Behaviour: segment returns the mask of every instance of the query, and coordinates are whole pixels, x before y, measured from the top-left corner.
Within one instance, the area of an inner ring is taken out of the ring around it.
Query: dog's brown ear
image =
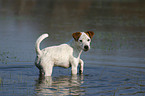
[[[86,31],[88,32],[84,32],[89,36],[92,40],[92,38],[94,34],[94,32],[90,31]]]
[[[76,32],[72,34],[72,35],[75,40],[75,41],[79,41],[78,40],[82,33],[80,32]]]

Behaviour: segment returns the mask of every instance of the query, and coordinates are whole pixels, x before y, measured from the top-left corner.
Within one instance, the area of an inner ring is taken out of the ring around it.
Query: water
[[[63,0],[59,1],[45,0],[12,0],[0,0],[0,95],[3,96],[44,96],[48,95],[49,96],[54,95],[58,96],[65,95],[74,95],[97,96],[145,96],[145,30],[145,10],[144,1],[134,0],[109,0]],[[39,77],[39,73],[38,69],[34,66],[35,54],[34,46],[36,40],[41,34],[45,33],[49,33],[50,37],[45,40],[41,43],[41,48],[62,43],[67,42],[72,38],[71,33],[79,31],[85,31],[90,30],[96,32],[92,40],[91,50],[87,52],[83,52],[81,56],[85,63],[84,71],[84,75],[71,76],[71,69],[66,69],[58,67],[55,67],[52,76],[47,78]]]

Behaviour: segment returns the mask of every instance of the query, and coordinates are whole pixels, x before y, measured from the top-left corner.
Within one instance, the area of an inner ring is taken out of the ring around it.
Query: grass
[[[0,50],[0,61],[2,64],[6,64],[11,60],[16,61],[17,59],[17,57],[12,55],[12,53],[11,55],[9,51],[5,51],[1,52]]]
[[[3,86],[3,82],[1,77],[0,80],[0,86]]]

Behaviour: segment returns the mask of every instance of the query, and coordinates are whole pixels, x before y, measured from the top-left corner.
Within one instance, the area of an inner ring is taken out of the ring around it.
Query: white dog
[[[57,46],[53,46],[45,48],[42,50],[40,50],[39,46],[42,40],[49,36],[47,35],[49,34],[44,34],[39,37],[36,42],[36,46],[35,47],[37,55],[36,59],[35,64],[38,68],[40,71],[40,75],[42,74],[46,76],[51,76],[53,68],[53,66],[58,66],[66,68],[72,67],[71,70],[72,75],[76,75],[77,73],[77,68],[79,63],[80,65],[80,72],[82,75],[83,71],[83,67],[84,63],[83,60],[80,59],[80,56],[82,52],[82,50],[87,51],[90,49],[90,43],[92,38],[94,34],[94,32],[90,31],[86,31],[88,32],[77,32],[72,34],[73,38],[70,42],[62,44]]]

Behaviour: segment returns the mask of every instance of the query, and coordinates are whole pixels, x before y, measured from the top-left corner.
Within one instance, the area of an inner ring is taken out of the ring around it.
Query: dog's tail
[[[41,54],[41,51],[39,47],[42,40],[48,37],[50,35],[46,34],[42,34],[37,40],[35,44],[35,49],[37,54]]]

